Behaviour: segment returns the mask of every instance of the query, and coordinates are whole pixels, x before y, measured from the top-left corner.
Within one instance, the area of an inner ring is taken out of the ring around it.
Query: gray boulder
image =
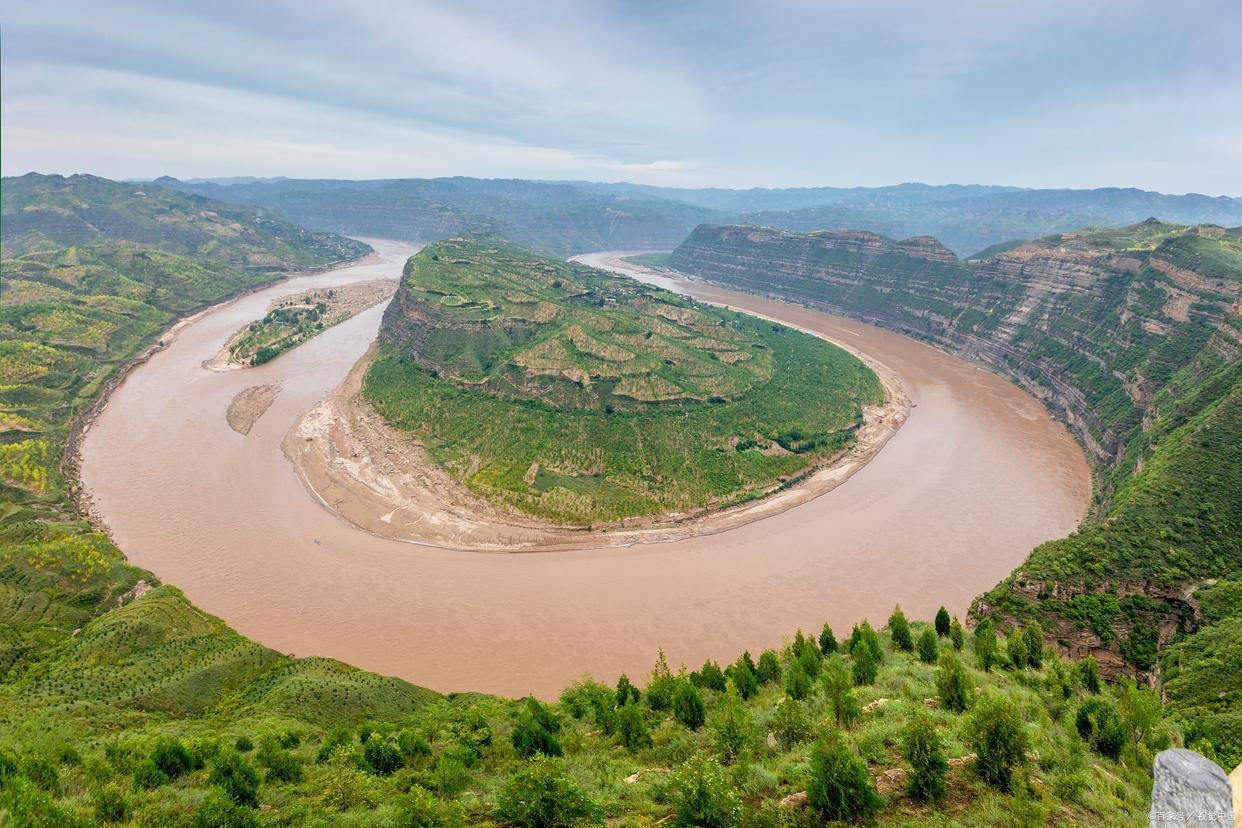
[[[1176,748],[1163,751],[1155,758],[1153,769],[1154,776],[1149,824],[1153,828],[1169,828],[1173,826],[1191,826],[1206,828],[1234,828],[1234,814],[1231,785],[1228,777],[1218,765],[1196,752],[1186,749]]]

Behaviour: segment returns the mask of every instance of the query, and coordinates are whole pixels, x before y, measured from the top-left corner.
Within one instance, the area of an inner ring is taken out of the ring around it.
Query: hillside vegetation
[[[281,215],[266,210],[219,201],[158,186],[115,181],[88,175],[64,176],[31,174],[3,179],[2,240],[6,257],[103,242],[131,245],[193,258],[198,263],[216,263],[259,271],[299,270],[357,258],[370,249],[364,244],[332,233],[312,232],[291,223]]]
[[[572,181],[454,178],[357,181],[280,179],[201,181],[159,179],[156,183],[214,198],[271,208],[309,227],[347,233],[424,242],[466,233],[495,233],[527,247],[558,255],[604,250],[672,249],[699,223],[748,223],[799,231],[830,229],[864,230],[899,237],[933,235],[962,256],[995,244],[1095,225],[1125,225],[1156,214],[1176,223],[1242,224],[1242,199],[1197,195],[1169,195],[1129,188],[1033,190],[1018,187],[904,184],[874,188],[696,189]]]
[[[1026,632],[999,641],[989,628],[967,633],[944,613],[938,626],[907,621],[898,609],[880,634],[864,623],[839,642],[827,627],[811,637],[799,631],[781,647],[722,666],[710,661],[697,670],[671,669],[661,653],[641,689],[623,676],[614,688],[587,678],[566,688],[557,703],[484,697],[422,698],[410,687],[315,660],[290,662],[222,630],[212,618],[186,618],[178,600],[171,609],[188,630],[176,640],[136,643],[135,630],[168,628],[169,588],[162,588],[87,626],[69,648],[20,683],[16,709],[24,723],[20,754],[0,748],[0,813],[28,825],[124,824],[171,826],[586,826],[590,825],[811,826],[838,819],[888,825],[1145,824],[1153,752],[1182,741],[1176,724],[1162,718],[1158,695],[1130,684],[1100,686],[1094,662],[1063,663]],[[205,664],[209,640],[217,675],[235,683],[190,681],[166,667],[174,662]],[[71,731],[65,720],[92,727]]]
[[[977,602],[975,612],[1015,623],[1038,619],[1049,638],[1074,656],[1093,652],[1108,673],[1124,670],[1162,681],[1168,697],[1210,737],[1225,762],[1242,761],[1242,701],[1236,677],[1242,665],[1238,602],[1230,598],[1242,567],[1242,342],[1242,230],[1147,221],[1125,228],[1090,229],[1008,246],[965,263],[928,238],[897,241],[866,233],[793,234],[753,227],[700,228],[669,258],[672,267],[726,284],[807,301],[937,343],[1010,375],[1065,418],[1097,465],[1097,513],[1077,534],[1041,545],[1011,577]],[[1197,590],[1213,583],[1216,610],[1207,614]]]
[[[883,391],[876,376],[854,357],[819,339],[747,316],[699,305],[665,291],[579,265],[541,258],[514,245],[488,240],[453,239],[428,246],[408,262],[400,289],[387,311],[381,332],[383,348],[366,379],[365,395],[392,425],[415,433],[453,476],[480,495],[555,521],[585,523],[727,505],[764,494],[838,453],[852,442],[865,405],[882,403]]]

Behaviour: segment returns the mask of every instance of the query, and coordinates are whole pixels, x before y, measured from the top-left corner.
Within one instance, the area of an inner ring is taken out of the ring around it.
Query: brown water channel
[[[133,563],[149,569],[243,633],[285,653],[329,656],[432,688],[550,696],[585,672],[610,682],[621,672],[643,677],[662,645],[672,664],[734,659],[741,650],[776,646],[797,628],[816,631],[828,620],[841,636],[860,617],[882,623],[897,601],[915,618],[929,618],[941,603],[960,616],[973,597],[1007,575],[1036,543],[1072,532],[1086,509],[1090,491],[1089,469],[1075,441],[1034,399],[999,376],[913,340],[850,320],[698,283],[664,284],[704,299],[774,317],[842,342],[897,371],[915,404],[908,421],[868,465],[830,493],[778,515],[719,534],[668,543],[621,548],[524,554],[482,554],[419,546],[365,534],[319,505],[296,478],[279,444],[293,422],[339,383],[374,338],[384,307],[373,308],[262,367],[216,374],[201,367],[239,326],[261,316],[273,298],[308,288],[399,275],[411,245],[376,240],[380,260],[289,281],[206,313],[181,328],[174,342],[132,372],[90,430],[83,445],[82,476],[114,538]],[[230,430],[224,413],[236,392],[269,381],[282,384],[277,400],[245,436]]]

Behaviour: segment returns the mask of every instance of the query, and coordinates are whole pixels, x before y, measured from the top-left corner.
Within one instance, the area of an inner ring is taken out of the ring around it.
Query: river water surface
[[[700,298],[782,319],[847,344],[896,370],[915,404],[908,421],[871,463],[834,491],[787,512],[713,536],[630,548],[530,554],[483,554],[422,547],[365,534],[327,511],[303,488],[280,449],[281,439],[297,418],[337,385],[375,337],[384,306],[374,307],[263,367],[216,374],[201,367],[238,327],[261,316],[272,299],[309,288],[399,275],[411,245],[373,240],[379,260],[288,281],[211,311],[182,327],[174,342],[131,373],[91,428],[82,446],[82,478],[117,543],[134,564],[148,569],[241,632],[284,653],[329,656],[438,690],[550,695],[587,672],[603,680],[645,676],[662,646],[672,664],[734,659],[741,650],[776,646],[797,628],[815,632],[827,620],[841,637],[858,618],[881,624],[898,601],[912,618],[929,619],[941,603],[960,616],[973,598],[1009,573],[1034,545],[1074,530],[1091,493],[1088,467],[1075,441],[1032,397],[994,374],[905,337],[839,317],[694,282],[667,280],[662,284]],[[224,413],[237,391],[266,381],[282,383],[278,399],[245,437],[229,429]]]

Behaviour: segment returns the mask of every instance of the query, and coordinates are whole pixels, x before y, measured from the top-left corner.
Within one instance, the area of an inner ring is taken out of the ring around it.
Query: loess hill
[[[768,492],[830,458],[852,442],[865,406],[883,402],[883,391],[876,376],[854,357],[819,339],[747,316],[701,305],[661,290],[584,266],[543,258],[506,242],[458,238],[431,245],[408,262],[401,285],[381,328],[381,351],[366,380],[365,395],[391,424],[419,436],[435,459],[474,493],[544,519],[581,524],[730,505]]]

